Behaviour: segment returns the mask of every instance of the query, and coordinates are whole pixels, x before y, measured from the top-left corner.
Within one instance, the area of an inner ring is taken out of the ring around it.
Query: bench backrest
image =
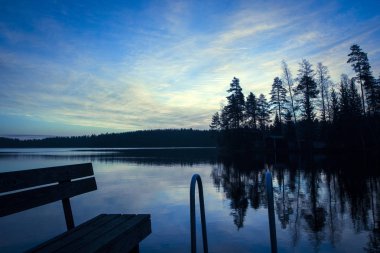
[[[68,202],[71,214],[71,209],[68,198],[98,189],[96,183],[91,162],[84,164],[79,164],[46,168],[0,173],[0,217],[8,215],[53,202],[60,200]]]

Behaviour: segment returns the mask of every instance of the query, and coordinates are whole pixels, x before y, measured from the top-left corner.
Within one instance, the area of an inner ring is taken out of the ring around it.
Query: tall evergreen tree
[[[286,94],[286,90],[283,86],[283,84],[281,80],[277,77],[274,80],[270,94],[271,96],[270,103],[271,109],[276,111],[276,114],[278,117],[280,127],[282,123],[282,118],[285,116],[286,112],[286,108],[285,106],[288,101],[287,102]]]
[[[266,126],[270,123],[270,111],[269,104],[263,94],[260,94],[260,95],[257,101],[257,119],[261,130],[265,130]]]
[[[231,83],[230,84],[230,89],[226,91],[231,94],[227,97],[228,103],[226,107],[227,115],[228,113],[228,118],[230,122],[230,126],[233,128],[239,128],[241,127],[244,120],[244,116],[245,104],[244,96],[242,92],[242,88],[240,86],[239,79],[235,77],[234,77]]]
[[[376,93],[375,82],[371,72],[371,67],[368,60],[367,53],[363,52],[359,45],[355,44],[350,47],[351,53],[347,55],[349,58],[347,63],[351,63],[351,65],[356,74],[356,80],[360,83],[362,102],[362,109],[364,114],[366,113],[366,109],[365,100],[367,100],[367,104],[369,111],[375,112],[376,104]]]
[[[295,100],[293,94],[293,84],[294,84],[291,72],[286,62],[284,61],[282,61],[283,76],[282,77],[284,83],[286,84],[288,92],[289,92],[290,99],[290,103],[291,111],[293,115],[294,122],[296,125],[297,120],[296,113],[297,108],[296,107]]]
[[[313,101],[317,96],[319,92],[317,89],[317,85],[314,79],[314,72],[311,67],[313,66],[306,60],[304,58],[300,65],[298,77],[298,84],[295,90],[302,95],[302,99],[300,101],[303,114],[303,118],[307,121],[310,122],[314,120],[315,116]]]
[[[316,77],[318,86],[320,91],[321,99],[321,119],[322,121],[326,121],[326,117],[330,116],[329,115],[329,99],[328,88],[330,81],[330,77],[328,73],[328,68],[321,63],[317,63],[317,73]]]
[[[257,129],[257,103],[255,95],[254,95],[251,91],[246,100],[246,123],[249,128]]]

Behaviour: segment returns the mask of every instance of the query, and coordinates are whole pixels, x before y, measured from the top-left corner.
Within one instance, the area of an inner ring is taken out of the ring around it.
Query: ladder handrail
[[[196,253],[196,234],[195,213],[195,185],[198,181],[199,202],[200,206],[201,219],[202,229],[203,245],[204,253],[208,253],[207,232],[206,228],[205,211],[204,203],[203,188],[201,179],[200,175],[196,174],[194,174],[191,181],[190,188],[190,210],[191,232],[191,251],[192,253]]]
[[[277,246],[276,229],[275,220],[274,207],[273,186],[272,181],[272,177],[271,173],[269,169],[267,169],[265,174],[267,199],[268,210],[269,228],[270,232],[271,250],[272,253],[277,253]]]

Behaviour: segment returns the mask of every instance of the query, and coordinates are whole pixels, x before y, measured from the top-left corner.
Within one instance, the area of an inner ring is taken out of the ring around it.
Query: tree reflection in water
[[[363,250],[370,252],[380,252],[380,246],[380,209],[379,178],[376,165],[365,160],[347,160],[347,158],[335,160],[319,159],[311,158],[309,159],[298,159],[285,163],[278,163],[273,166],[273,174],[274,196],[277,220],[282,230],[286,230],[290,234],[293,247],[298,244],[302,236],[306,236],[317,252],[322,243],[328,241],[333,248],[341,240],[344,227],[350,223],[356,232],[369,231],[368,241]],[[244,221],[247,214],[248,205],[253,209],[266,208],[265,180],[264,162],[250,161],[245,161],[241,159],[221,159],[220,163],[213,168],[211,175],[216,189],[225,193],[226,198],[230,200],[231,215],[238,230],[244,227]]]

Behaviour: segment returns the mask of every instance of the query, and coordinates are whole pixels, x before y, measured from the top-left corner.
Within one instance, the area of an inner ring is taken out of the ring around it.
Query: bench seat
[[[94,218],[64,233],[29,250],[26,252],[82,252],[86,253],[95,252],[129,252],[133,250],[137,251],[139,250],[134,248],[145,238],[151,233],[151,223],[149,214],[139,214],[135,215],[127,214],[100,214]]]

